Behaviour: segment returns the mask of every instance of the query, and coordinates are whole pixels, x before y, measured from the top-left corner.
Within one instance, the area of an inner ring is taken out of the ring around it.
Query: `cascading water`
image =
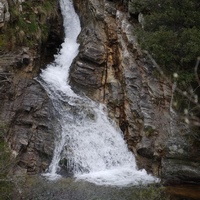
[[[120,131],[116,129],[107,117],[105,111],[105,107],[90,100],[85,97],[81,97],[75,94],[71,89],[68,83],[68,75],[70,66],[74,58],[78,53],[79,44],[76,43],[77,37],[81,29],[79,19],[74,10],[72,0],[60,0],[61,11],[64,19],[65,39],[59,54],[55,58],[54,63],[48,65],[46,69],[42,71],[39,80],[48,93],[53,103],[56,112],[56,116],[58,120],[60,129],[58,129],[53,158],[48,170],[48,173],[44,174],[50,179],[55,179],[61,175],[58,174],[60,169],[59,165],[60,161],[65,160],[65,164],[69,172],[73,174],[77,179],[86,180],[101,185],[108,185],[123,186],[149,183],[157,181],[157,179],[147,174],[145,170],[140,171],[136,169],[135,159],[132,153],[128,151],[127,147]]]

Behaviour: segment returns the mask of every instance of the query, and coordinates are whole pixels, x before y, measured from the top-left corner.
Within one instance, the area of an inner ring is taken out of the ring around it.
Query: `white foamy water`
[[[65,168],[69,173],[74,175],[77,180],[85,180],[100,185],[126,186],[130,185],[145,184],[155,182],[158,180],[152,176],[147,174],[145,170],[137,170],[135,159],[133,154],[129,151],[121,133],[109,119],[106,114],[106,109],[104,106],[94,102],[84,97],[79,96],[74,93],[68,83],[69,69],[73,60],[77,56],[79,44],[76,41],[78,35],[81,29],[79,19],[73,8],[72,0],[60,0],[61,8],[64,20],[65,38],[62,48],[59,53],[55,58],[55,62],[47,66],[46,70],[43,70],[40,76],[40,82],[46,90],[52,100],[58,122],[60,128],[57,129],[57,138],[55,142],[55,147],[52,161],[45,176],[52,180],[56,179],[60,177],[59,173],[61,169],[60,165],[64,163]]]

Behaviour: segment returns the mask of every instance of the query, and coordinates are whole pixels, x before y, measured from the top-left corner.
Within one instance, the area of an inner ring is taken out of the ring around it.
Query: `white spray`
[[[84,97],[81,97],[74,93],[68,83],[69,69],[73,60],[77,56],[79,45],[76,41],[77,37],[81,31],[79,19],[73,8],[73,4],[71,0],[60,0],[60,4],[64,21],[65,39],[59,54],[55,58],[55,62],[49,65],[42,72],[40,76],[42,80],[40,82],[46,90],[52,100],[55,109],[56,109],[58,121],[61,128],[59,130],[57,134],[57,139],[55,143],[54,155],[48,171],[45,175],[50,179],[55,179],[60,177],[59,172],[60,169],[59,164],[60,160],[66,159],[68,170],[79,180],[86,180],[101,185],[125,186],[139,184],[147,184],[158,180],[147,174],[145,170],[137,170],[135,159],[132,153],[129,151],[121,133],[110,121],[107,116],[105,111],[105,107],[90,100]]]

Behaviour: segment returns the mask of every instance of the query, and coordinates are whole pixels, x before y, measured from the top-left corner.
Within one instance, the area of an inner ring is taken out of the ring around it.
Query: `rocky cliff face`
[[[71,85],[77,92],[86,94],[91,98],[107,105],[110,117],[115,120],[121,129],[127,141],[129,149],[135,153],[137,159],[139,168],[144,168],[155,175],[161,176],[167,181],[195,181],[199,180],[199,169],[194,167],[200,162],[195,157],[193,152],[197,152],[192,146],[187,138],[189,134],[187,128],[174,113],[170,106],[172,95],[172,86],[168,84],[161,78],[156,78],[156,71],[152,61],[140,50],[133,32],[138,24],[137,19],[131,18],[127,11],[127,2],[123,1],[104,1],[90,0],[86,1],[74,0],[75,6],[80,18],[82,26],[82,31],[79,37],[80,47],[80,52],[73,65],[71,71]],[[188,160],[188,156],[191,158],[192,162]]]
[[[16,41],[21,39],[18,36],[21,27],[15,25],[14,16],[21,20],[22,17],[31,15],[40,18],[39,14],[36,9],[42,8],[41,3],[29,1],[27,1],[23,4],[24,1],[12,1],[0,0],[0,43],[2,44],[0,48],[0,124],[7,127],[7,132],[5,136],[6,141],[9,143],[13,157],[15,157],[15,166],[13,170],[15,173],[30,174],[35,174],[45,170],[49,164],[51,159],[54,147],[54,128],[53,122],[56,120],[51,117],[53,110],[50,100],[44,90],[34,78],[38,75],[40,68],[44,67],[45,63],[50,61],[53,57],[54,49],[52,52],[51,48],[57,49],[62,40],[63,31],[62,28],[62,19],[60,15],[56,13],[49,15],[42,19],[47,25],[48,29],[48,35],[42,40],[43,34],[39,38],[29,38],[31,34],[37,34],[27,28],[26,36],[21,44]],[[11,34],[16,29],[18,30],[15,35],[16,42],[12,44],[12,49],[9,44],[11,39],[7,42],[5,34]],[[28,21],[28,19],[23,18],[23,27],[33,25],[34,21]],[[33,5],[36,7],[29,7],[35,12],[27,14],[26,5]],[[36,43],[33,45],[29,46],[27,42],[30,39]]]
[[[109,113],[111,118],[116,120],[124,134],[129,147],[135,154],[138,160],[138,163],[141,168],[145,168],[157,175],[160,175],[160,164],[161,158],[164,152],[164,145],[163,141],[166,141],[170,132],[169,128],[171,119],[170,112],[171,86],[167,84],[163,81],[155,78],[153,73],[154,67],[150,61],[141,53],[134,35],[134,25],[130,21],[127,12],[123,10],[123,4],[107,1],[100,1],[90,0],[86,5],[79,1],[75,1],[76,8],[79,13],[83,28],[79,38],[81,46],[79,55],[74,63],[71,73],[71,83],[75,90],[85,93],[93,99],[107,104]]]
[[[82,29],[78,39],[80,44],[80,51],[71,68],[70,81],[72,87],[77,93],[85,94],[94,100],[107,105],[109,115],[121,129],[128,144],[129,149],[135,153],[139,168],[144,168],[155,175],[162,176],[167,182],[192,181],[196,182],[200,180],[198,149],[188,141],[189,132],[184,124],[180,122],[178,118],[170,107],[172,92],[172,86],[167,83],[156,75],[155,67],[150,59],[141,50],[134,35],[135,28],[138,24],[137,19],[131,18],[128,13],[127,1],[89,0],[85,1],[79,0],[74,0],[75,7],[80,17]],[[31,174],[39,173],[45,170],[51,160],[54,146],[54,123],[52,106],[50,101],[43,89],[33,78],[37,76],[39,69],[52,59],[52,52],[48,49],[55,49],[62,40],[61,15],[52,16],[51,25],[48,34],[50,39],[42,43],[37,41],[37,45],[30,48],[18,45],[9,51],[0,51],[0,121],[9,127],[6,138],[17,161],[15,169],[17,173],[21,172]],[[5,27],[11,16],[9,12],[9,5],[6,0],[0,0],[0,26],[6,31]],[[11,3],[13,9],[21,5]],[[46,20],[49,24],[49,15]]]

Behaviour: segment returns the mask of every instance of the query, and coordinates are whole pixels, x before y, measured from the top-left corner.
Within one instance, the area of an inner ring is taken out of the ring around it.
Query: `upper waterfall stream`
[[[52,100],[59,126],[56,138],[53,158],[47,173],[45,175],[50,179],[55,179],[61,175],[59,175],[60,165],[63,161],[67,167],[68,172],[72,173],[77,179],[81,179],[101,185],[123,186],[150,183],[158,180],[152,176],[147,174],[145,170],[137,170],[135,159],[133,154],[129,151],[121,133],[108,118],[104,106],[94,102],[87,98],[79,96],[73,92],[68,82],[69,70],[73,60],[77,56],[79,45],[76,41],[77,37],[81,31],[79,19],[73,8],[73,4],[71,0],[60,0],[60,5],[64,21],[65,39],[60,52],[55,57],[55,61],[51,64],[49,64],[45,70],[43,70],[40,76],[39,81],[48,93]]]

